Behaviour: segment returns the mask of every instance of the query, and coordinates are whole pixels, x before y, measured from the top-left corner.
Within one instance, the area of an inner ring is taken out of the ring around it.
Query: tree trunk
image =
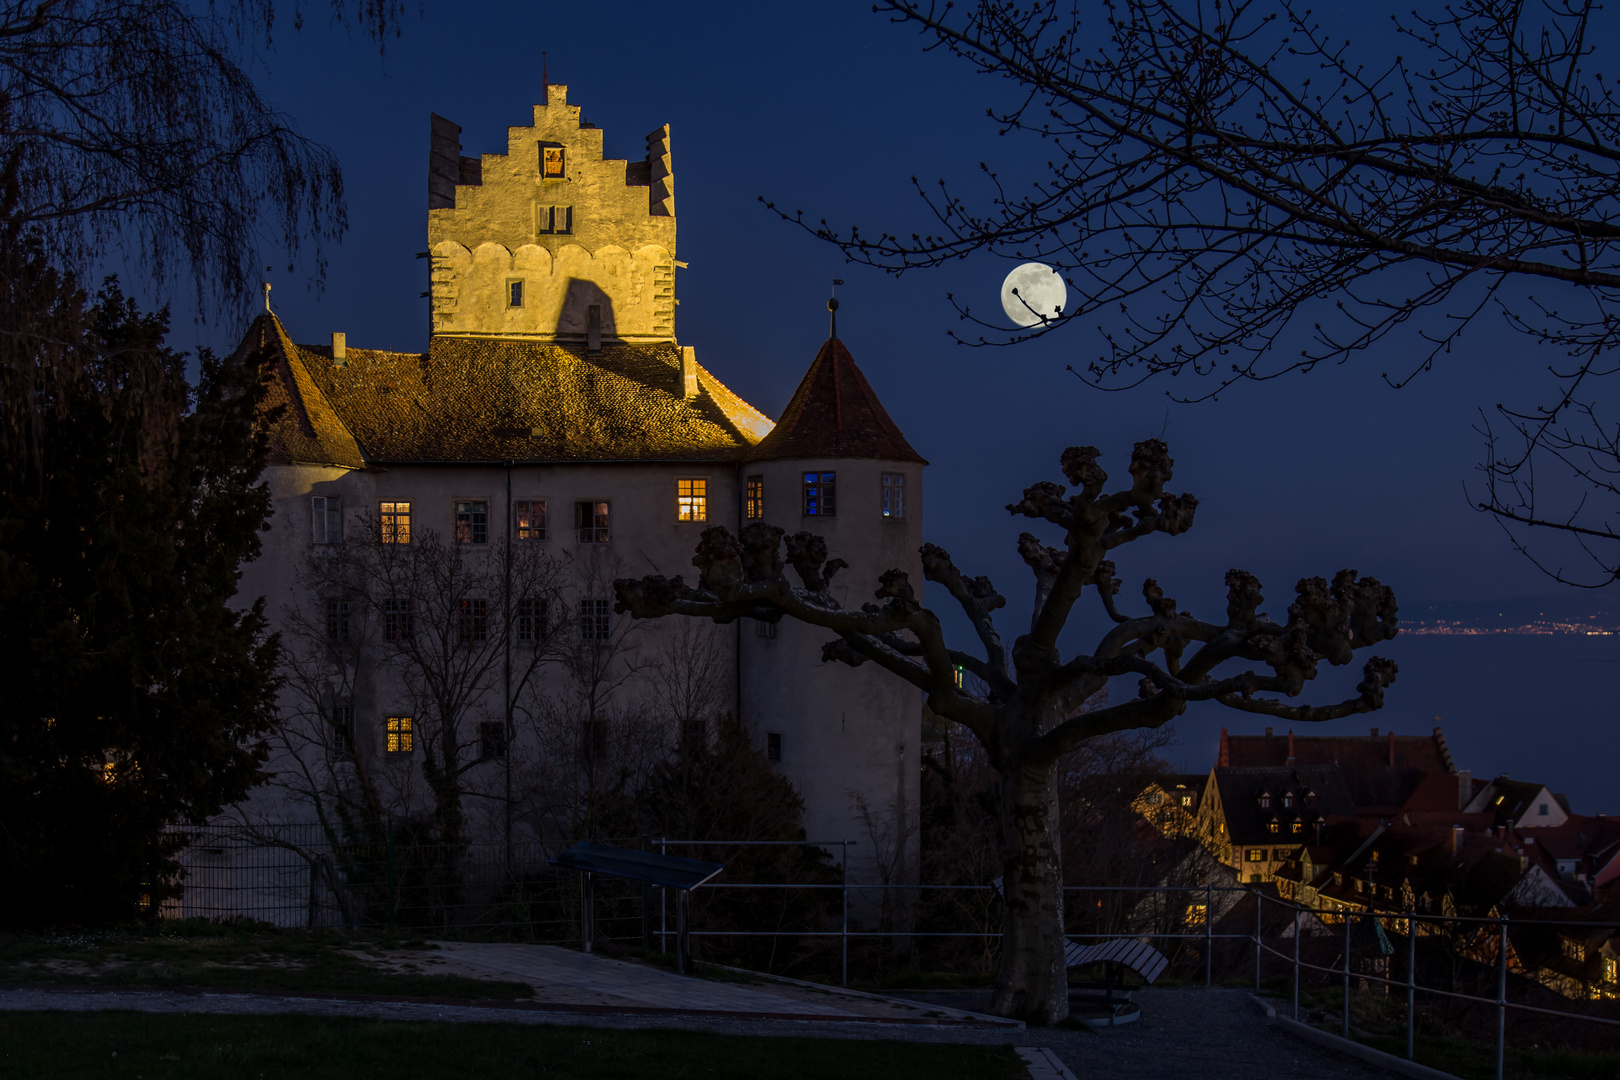
[[[1022,763],[1001,772],[1001,816],[1005,857],[1003,886],[1005,901],[1005,932],[992,1009],[996,1014],[1023,1017],[1038,1023],[1055,1024],[1068,1016],[1062,883],[1059,849],[1059,819],[1055,763]]]

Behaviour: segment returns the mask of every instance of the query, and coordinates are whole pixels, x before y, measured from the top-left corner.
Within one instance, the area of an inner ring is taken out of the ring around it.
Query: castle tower
[[[856,668],[824,664],[820,654],[829,632],[783,619],[776,627],[745,626],[741,648],[741,708],[806,802],[806,827],[812,840],[856,839],[850,858],[861,869],[855,880],[874,881],[869,868],[875,858],[892,862],[902,878],[915,875],[922,702],[920,692],[872,663]],[[791,533],[804,530],[826,537],[830,555],[850,562],[832,581],[831,591],[844,607],[857,609],[872,597],[880,574],[893,567],[907,571],[920,600],[924,589],[920,562],[923,461],[887,413],[843,342],[833,335],[824,343],[774,429],[747,455],[743,468],[744,519],[763,519]],[[856,791],[866,807],[856,807]]]
[[[428,230],[431,261],[431,330],[434,335],[515,339],[584,344],[594,351],[604,342],[630,344],[674,342],[676,228],[669,126],[647,136],[647,157],[640,161],[603,159],[603,132],[582,118],[580,107],[567,104],[567,86],[549,85],[544,103],[534,106],[532,126],[508,128],[508,152],[475,158],[461,156],[460,127],[439,116],[431,117]]]

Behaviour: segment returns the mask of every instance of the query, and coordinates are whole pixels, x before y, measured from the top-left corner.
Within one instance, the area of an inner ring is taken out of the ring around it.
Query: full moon
[[[1002,306],[1008,317],[1020,327],[1029,327],[1042,323],[1042,316],[1053,318],[1060,314],[1066,302],[1066,287],[1060,275],[1050,267],[1040,263],[1030,262],[1018,266],[1009,273],[1004,281],[1001,292]]]

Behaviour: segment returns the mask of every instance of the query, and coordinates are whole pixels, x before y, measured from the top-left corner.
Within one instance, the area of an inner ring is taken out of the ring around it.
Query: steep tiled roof
[[[842,342],[835,337],[824,343],[772,432],[747,456],[749,460],[857,458],[923,462],[892,420]]]
[[[349,348],[341,365],[327,346],[287,346],[289,370],[302,371],[373,463],[481,461],[726,461],[740,459],[770,428],[770,422],[703,369],[698,368],[699,395],[685,400],[678,346],[604,346],[598,354],[561,344],[438,336],[425,355]]]
[[[361,448],[309,371],[298,348],[292,344],[278,318],[266,312],[254,321],[238,348],[237,355],[267,346],[271,351],[271,382],[265,403],[268,408],[280,408],[281,415],[269,432],[269,461],[279,464],[301,463],[362,468],[367,464]]]
[[[1330,766],[1306,766],[1295,768],[1215,768],[1213,776],[1231,842],[1237,844],[1300,843],[1310,836],[1315,821],[1331,817],[1353,817],[1356,809],[1337,768]],[[1305,832],[1294,834],[1290,826],[1297,820],[1303,824]],[[1284,807],[1281,800],[1286,793],[1293,796],[1294,806]],[[1268,827],[1274,818],[1279,824],[1278,832],[1272,833]],[[1269,796],[1269,807],[1260,806],[1261,794]],[[1313,805],[1305,805],[1304,798],[1309,792]]]

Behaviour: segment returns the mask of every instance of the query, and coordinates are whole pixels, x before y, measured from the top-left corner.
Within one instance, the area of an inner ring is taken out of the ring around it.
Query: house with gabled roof
[[[907,569],[918,595],[924,459],[911,447],[833,326],[777,422],[733,393],[676,334],[677,234],[670,130],[654,130],[639,161],[604,157],[604,134],[567,100],[567,87],[550,84],[526,124],[509,128],[503,152],[466,156],[455,123],[431,117],[427,217],[429,337],[422,353],[360,348],[343,331],[285,326],[268,308],[249,328],[240,347],[269,356],[274,421],[267,477],[275,508],[261,558],[246,568],[244,594],[268,596],[271,618],[295,605],[342,604],[338,597],[302,596],[300,566],[338,545],[363,541],[407,545],[432,533],[455,543],[467,559],[490,559],[503,543],[544,548],[572,572],[560,610],[547,615],[561,634],[603,637],[613,622],[611,578],[691,573],[692,554],[704,529],[759,521],[825,536],[830,552],[849,564],[832,588],[857,609],[885,569]],[[806,828],[815,840],[859,839],[866,854],[874,821],[904,848],[915,831],[922,707],[919,692],[875,669],[823,665],[825,631],[744,621],[724,627],[712,713],[733,713],[806,801]],[[406,777],[416,768],[399,686],[384,679],[357,688],[341,752],[373,758]],[[469,768],[499,773],[523,747],[508,687],[487,687],[477,710],[502,730],[456,736],[484,750]],[[650,656],[667,645],[675,619],[638,627],[637,647]],[[468,598],[478,612],[507,610],[507,597]],[[670,746],[694,733],[669,731]]]

